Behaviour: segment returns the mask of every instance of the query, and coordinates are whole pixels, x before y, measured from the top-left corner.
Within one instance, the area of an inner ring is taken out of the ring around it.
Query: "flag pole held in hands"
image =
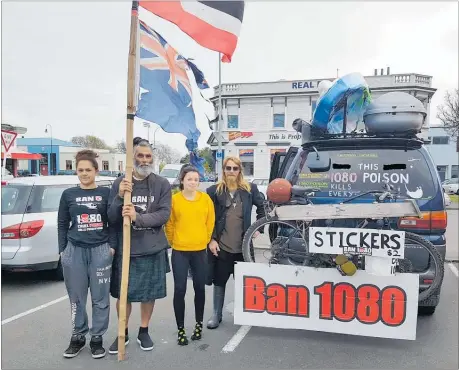
[[[128,181],[132,182],[133,162],[133,129],[136,105],[135,98],[136,94],[135,92],[137,53],[138,17],[138,1],[133,1],[132,4],[128,68],[127,97],[126,145],[126,168],[125,177]],[[118,360],[122,362],[125,358],[125,335],[128,285],[131,239],[131,218],[126,215],[123,219],[123,238],[122,261],[122,268],[119,305],[118,338]],[[124,205],[131,204],[131,192],[125,192],[124,197]]]

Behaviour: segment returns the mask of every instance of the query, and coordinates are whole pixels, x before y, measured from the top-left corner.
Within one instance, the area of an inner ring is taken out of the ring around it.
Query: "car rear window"
[[[386,181],[393,185],[402,197],[417,199],[429,199],[435,196],[435,189],[432,176],[425,158],[419,149],[400,150],[393,149],[349,150],[344,151],[332,150],[328,151],[331,158],[331,169],[327,172],[311,173],[305,162],[307,151],[302,153],[303,157],[300,165],[301,169],[296,182],[298,185],[317,188],[322,191],[315,196],[326,196],[340,198],[348,198],[363,192],[373,190],[380,190]]]
[[[11,184],[9,185],[2,186],[1,193],[1,207],[2,205],[1,214],[4,215],[19,214],[23,214],[25,211],[32,187],[24,185],[16,184]]]
[[[32,194],[27,209],[27,213],[55,212],[59,211],[58,210],[60,201],[63,191],[68,188],[76,186],[72,184],[70,185],[42,185],[34,186]],[[97,186],[111,187],[111,181],[107,180],[97,181]]]

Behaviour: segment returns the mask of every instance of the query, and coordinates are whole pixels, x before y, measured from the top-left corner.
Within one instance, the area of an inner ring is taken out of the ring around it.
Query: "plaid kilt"
[[[127,302],[148,302],[166,297],[167,293],[166,284],[166,274],[171,271],[168,257],[167,250],[163,250],[156,254],[151,255],[131,257],[130,261]],[[112,269],[111,285],[110,290],[113,298],[119,299],[120,293],[122,263],[122,259],[119,254],[117,259],[115,254]]]

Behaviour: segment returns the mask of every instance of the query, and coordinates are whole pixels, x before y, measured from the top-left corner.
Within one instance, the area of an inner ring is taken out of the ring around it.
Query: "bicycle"
[[[275,204],[270,201],[265,201],[265,212],[266,216],[259,219],[250,226],[243,238],[242,249],[244,261],[249,262],[255,262],[255,249],[253,245],[254,235],[257,231],[264,234],[264,227],[268,226],[269,238],[271,242],[269,264],[286,264],[302,266],[310,266],[318,268],[336,268],[335,255],[314,253],[309,253],[309,227],[314,226],[315,221],[297,221],[280,220],[276,213],[277,207],[293,205],[314,205],[310,198],[318,189],[301,187],[296,185],[292,187],[292,195],[290,201],[284,204]],[[441,286],[444,276],[444,265],[441,255],[430,241],[414,233],[405,231],[405,246],[421,247],[429,253],[430,259],[435,268],[435,276],[430,286],[419,293],[419,301],[426,300],[436,293]],[[347,219],[345,222],[353,228],[362,229],[370,225],[372,229],[386,230],[392,230],[389,217],[377,218]],[[339,204],[345,204],[369,194],[375,195],[375,203],[383,203],[388,200],[393,202],[397,200],[398,192],[393,191],[393,186],[385,184],[385,191],[377,190],[367,191],[347,199]],[[412,273],[412,264],[408,258],[398,259],[395,268],[395,273]],[[358,253],[352,253],[349,258],[359,270],[365,270],[365,256]],[[327,219],[322,220],[327,227],[336,227],[336,225],[343,224],[343,220]],[[286,232],[286,228],[292,228],[293,232]],[[266,250],[261,253],[266,254]]]

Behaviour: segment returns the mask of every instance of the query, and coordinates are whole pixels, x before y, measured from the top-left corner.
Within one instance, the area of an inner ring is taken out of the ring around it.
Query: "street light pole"
[[[53,162],[52,158],[53,150],[53,140],[52,129],[52,125],[50,124],[46,124],[45,129],[45,133],[48,133],[48,125],[50,129],[50,139],[51,143],[50,148],[50,152],[49,165],[50,169],[49,174],[52,175],[53,175]]]
[[[154,131],[153,138],[153,163],[154,169],[156,166],[156,134],[157,130],[161,127],[158,126]],[[158,168],[158,174],[159,172],[159,166]]]
[[[148,141],[150,144],[150,130],[151,124],[149,122],[145,122],[144,121],[143,126],[147,128],[148,136]]]

